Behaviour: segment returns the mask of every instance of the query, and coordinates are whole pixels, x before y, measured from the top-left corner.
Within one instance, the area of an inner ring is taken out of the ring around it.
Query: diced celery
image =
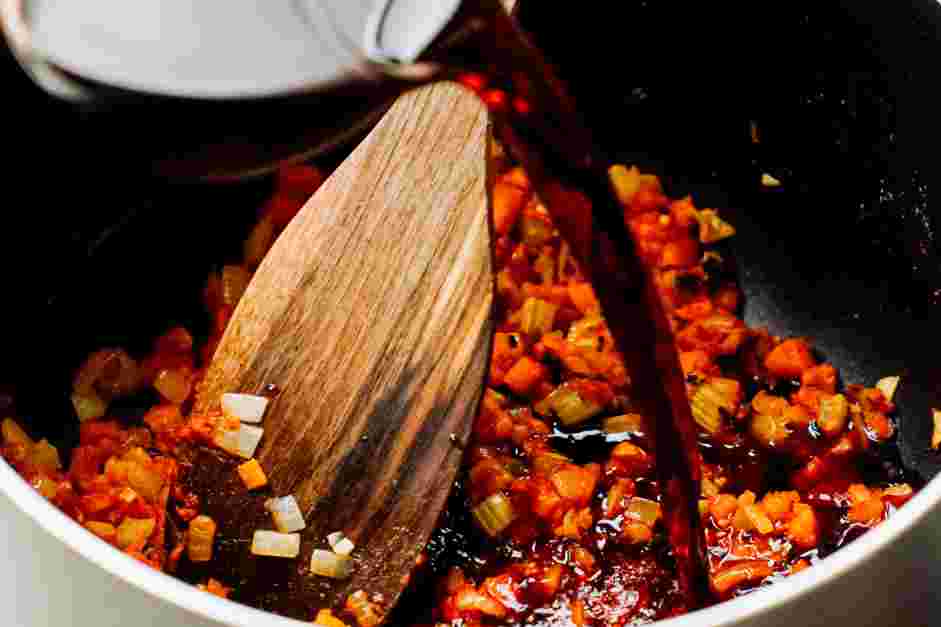
[[[529,297],[524,302],[520,311],[520,327],[522,332],[531,337],[539,337],[551,331],[556,313],[560,307],[556,304],[534,297]]]
[[[573,426],[591,418],[601,412],[603,407],[591,401],[582,398],[575,389],[567,385],[563,384],[542,401],[540,407],[546,407],[552,411],[565,426]]]
[[[700,241],[705,244],[715,243],[716,242],[734,235],[736,231],[732,225],[721,219],[715,210],[709,209],[697,211],[696,216],[700,226]]]
[[[473,511],[474,518],[485,532],[492,537],[496,537],[510,525],[516,517],[509,499],[502,492],[497,492],[480,503]]]
[[[740,388],[735,380],[714,377],[696,387],[692,393],[690,399],[692,413],[697,424],[709,433],[717,433],[721,427],[723,411],[729,414],[734,413],[738,407],[738,397]]]
[[[105,415],[108,407],[108,402],[102,399],[92,391],[84,393],[73,393],[71,396],[72,403],[80,422],[99,418]]]

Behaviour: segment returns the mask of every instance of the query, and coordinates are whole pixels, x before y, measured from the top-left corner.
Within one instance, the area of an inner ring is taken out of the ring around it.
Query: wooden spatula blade
[[[317,192],[282,235],[259,268],[233,316],[198,395],[197,410],[210,409],[226,391],[257,393],[274,384],[280,391],[264,420],[265,436],[257,455],[276,495],[296,495],[307,522],[292,594],[309,595],[324,606],[342,604],[348,594],[361,589],[381,595],[383,612],[391,607],[435,524],[462,458],[458,446],[468,435],[486,375],[491,339],[492,280],[486,184],[487,113],[474,97],[455,86],[442,84],[411,93],[401,98],[368,137]],[[325,535],[341,530],[357,544],[353,577],[324,588],[326,580],[307,574],[312,549],[326,548]],[[239,538],[250,539],[253,529],[238,529]]]

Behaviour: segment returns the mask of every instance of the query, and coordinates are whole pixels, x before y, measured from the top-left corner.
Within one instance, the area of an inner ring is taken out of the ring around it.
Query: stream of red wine
[[[699,494],[700,464],[695,425],[691,415],[684,380],[674,345],[672,331],[648,271],[639,259],[606,173],[611,162],[597,147],[572,98],[541,52],[532,44],[496,0],[467,1],[427,55],[450,69],[451,76],[479,95],[491,112],[496,134],[514,158],[523,165],[559,229],[589,273],[612,334],[627,363],[631,379],[632,399],[644,415],[651,417],[658,481],[661,489],[668,535],[677,562],[677,577],[692,609],[702,602],[707,583],[697,505]],[[584,232],[584,212],[591,212],[593,232]]]

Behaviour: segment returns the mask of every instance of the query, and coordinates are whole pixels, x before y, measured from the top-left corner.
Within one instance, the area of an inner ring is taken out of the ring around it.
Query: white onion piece
[[[239,434],[241,429],[241,425],[239,428],[232,430],[221,428],[216,430],[213,441],[216,446],[233,455],[239,455]]]
[[[289,495],[285,497],[268,499],[265,504],[266,509],[271,512],[274,523],[278,530],[283,533],[288,533],[302,530],[307,526],[294,496]]]
[[[252,459],[263,435],[264,431],[262,428],[248,425],[241,425],[238,434],[238,455],[246,459]]]
[[[355,544],[348,538],[344,537],[333,547],[333,551],[338,555],[345,557],[350,556],[355,548]]]
[[[900,376],[891,376],[889,377],[884,377],[877,382],[875,387],[880,390],[889,402],[892,402],[895,393],[900,381]]]
[[[260,423],[270,400],[266,397],[248,394],[236,393],[226,393],[222,395],[221,404],[222,409],[225,415],[238,419],[242,422],[255,424]]]
[[[334,579],[344,579],[349,577],[352,573],[352,561],[349,557],[338,555],[330,551],[319,549],[313,551],[311,559],[311,572],[317,575],[328,577]]]
[[[296,558],[300,552],[300,535],[296,533],[283,533],[265,530],[256,530],[254,534],[251,549],[252,554],[260,556],[291,558]]]
[[[221,428],[216,431],[214,438],[214,443],[223,450],[233,455],[239,456],[245,459],[252,459],[264,432],[263,428],[240,424],[237,429],[231,429]]]
[[[331,533],[327,535],[327,541],[332,550],[334,550],[338,543],[345,537],[344,533],[340,531],[336,531]]]

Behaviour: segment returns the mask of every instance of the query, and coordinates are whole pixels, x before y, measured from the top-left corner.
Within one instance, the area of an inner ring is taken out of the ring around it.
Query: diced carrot
[[[699,242],[691,238],[681,238],[665,244],[661,252],[659,263],[659,267],[686,267],[694,265],[699,262],[700,257]]]
[[[318,611],[314,621],[315,624],[325,627],[347,627],[346,623],[345,623],[334,615],[330,609],[322,609]]]
[[[694,225],[698,225],[697,211],[689,195],[684,198],[670,202],[669,211],[675,225],[681,229],[688,229]]]
[[[583,315],[600,312],[600,304],[590,283],[586,282],[572,282],[567,288],[570,301]]]
[[[805,386],[817,388],[830,393],[834,393],[836,388],[837,376],[836,369],[830,364],[825,363],[808,368],[801,373],[801,384]]]
[[[710,316],[714,310],[714,305],[708,298],[704,297],[695,300],[687,304],[677,308],[673,313],[679,318],[690,321],[706,318]]]
[[[522,167],[513,167],[502,175],[500,180],[508,184],[513,185],[525,191],[530,191],[532,187],[528,175]]]
[[[608,472],[622,476],[635,477],[643,474],[649,470],[652,462],[649,455],[641,448],[629,442],[621,442],[612,450],[607,468]]]
[[[479,462],[472,467],[469,474],[471,492],[476,500],[481,500],[509,486],[513,480],[513,476],[506,468],[503,462],[497,459],[486,459]]]
[[[506,235],[512,230],[529,195],[528,191],[502,180],[494,185],[492,192],[491,201],[493,217],[494,230],[497,235]]]
[[[766,356],[764,364],[771,376],[787,379],[793,379],[800,378],[803,372],[815,365],[815,360],[806,342],[800,339],[788,339],[777,346]]]
[[[736,353],[748,336],[748,332],[743,322],[734,316],[721,310],[710,317],[694,321],[676,335],[677,344],[680,349],[685,351],[694,350],[703,350],[712,355],[731,355]]]
[[[796,503],[793,507],[794,516],[788,524],[788,535],[797,547],[804,550],[811,549],[817,545],[819,537],[817,520],[813,508],[809,505],[801,503]]]
[[[225,586],[220,582],[213,578],[209,578],[205,586],[206,592],[222,598],[227,598],[233,588]],[[338,620],[339,624],[337,627],[346,627],[344,623]],[[321,622],[318,621],[314,621],[326,627],[333,627]]]
[[[237,467],[237,471],[245,486],[250,490],[259,488],[267,485],[268,480],[259,462],[253,458]]]
[[[554,473],[550,479],[553,486],[561,497],[569,500],[580,506],[586,505],[591,498],[600,475],[600,467],[596,464],[590,464],[584,467],[573,465],[567,465]]]
[[[708,353],[700,350],[684,351],[679,354],[681,367],[685,375],[695,372],[702,374],[709,374],[716,369]]]
[[[525,395],[529,393],[539,382],[547,378],[548,372],[544,365],[527,356],[524,356],[516,362],[513,366],[507,373],[504,379],[504,383],[512,390],[518,394]]]
[[[728,526],[732,515],[735,513],[738,507],[738,502],[736,498],[729,494],[719,494],[712,499],[709,505],[709,512],[717,523],[723,527]]]

